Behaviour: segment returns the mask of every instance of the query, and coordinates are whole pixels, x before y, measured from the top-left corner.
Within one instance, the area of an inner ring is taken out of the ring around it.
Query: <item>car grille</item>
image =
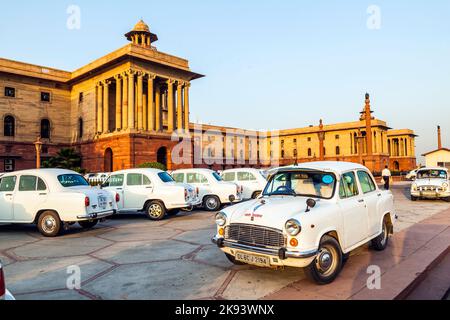
[[[422,186],[424,187],[419,187],[419,190],[422,191],[443,191],[443,188],[442,187],[434,186]]]
[[[229,240],[244,244],[251,245],[268,247],[279,248],[286,246],[286,240],[282,232],[278,230],[264,227],[251,225],[241,224],[232,224],[226,228],[225,233],[225,240]]]

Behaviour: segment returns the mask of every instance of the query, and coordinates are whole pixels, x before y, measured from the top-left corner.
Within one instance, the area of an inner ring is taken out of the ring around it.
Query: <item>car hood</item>
[[[227,214],[229,223],[235,223],[257,225],[283,230],[285,224],[289,219],[296,218],[305,213],[307,207],[306,202],[308,197],[275,196],[259,199],[253,200],[232,206],[228,210],[224,210],[224,213]],[[325,201],[317,200],[317,205],[313,210],[315,211],[328,205]]]
[[[418,186],[442,186],[443,183],[449,183],[448,180],[444,179],[432,178],[428,178],[424,179],[416,179],[414,183]]]

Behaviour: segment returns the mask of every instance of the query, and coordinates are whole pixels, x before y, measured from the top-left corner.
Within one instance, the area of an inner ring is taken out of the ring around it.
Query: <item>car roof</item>
[[[201,173],[199,172],[207,173],[211,173],[215,172],[214,170],[203,168],[191,168],[189,169],[183,169],[175,170],[171,173]]]
[[[318,162],[312,162],[302,163],[297,165],[282,167],[270,170],[270,173],[283,171],[298,170],[302,169],[324,171],[329,171],[333,172],[340,173],[353,170],[364,170],[369,171],[368,168],[360,164],[350,162],[330,161],[320,161]]]
[[[425,168],[421,168],[416,171],[420,172],[418,171],[429,170],[441,170],[448,171],[448,168],[442,167],[423,167]]]
[[[6,172],[3,176],[7,177],[5,176],[26,175],[34,175],[39,176],[44,178],[48,177],[52,177],[60,175],[69,174],[75,174],[79,175],[80,174],[74,171],[63,169],[30,169],[28,170],[24,170],[7,173]]]

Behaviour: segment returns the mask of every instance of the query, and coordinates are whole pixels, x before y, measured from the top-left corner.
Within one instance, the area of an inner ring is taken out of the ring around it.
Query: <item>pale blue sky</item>
[[[388,0],[320,1],[231,0],[112,1],[58,0],[22,1],[16,0],[0,10],[0,57],[33,63],[71,71],[126,44],[124,36],[142,16],[160,40],[155,44],[159,50],[189,59],[192,70],[206,75],[206,78],[195,81],[191,91],[192,121],[257,129],[270,129],[300,127],[318,123],[320,117],[327,123],[355,121],[364,103],[364,92],[371,93],[375,116],[388,122],[392,128],[413,128],[419,136],[417,140],[418,154],[436,148],[436,124],[443,126],[444,144],[450,148],[450,100],[449,96],[450,58],[450,1],[424,1]],[[81,30],[66,29],[67,7],[74,4],[81,8]],[[381,30],[368,30],[366,23],[368,18],[367,9],[370,5],[378,5],[381,10]]]

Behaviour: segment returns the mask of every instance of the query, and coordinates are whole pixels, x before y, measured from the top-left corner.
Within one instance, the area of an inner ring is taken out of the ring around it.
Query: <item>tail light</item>
[[[117,192],[115,198],[116,203],[120,202],[120,196]]]
[[[188,200],[188,190],[186,189],[184,190],[185,200]]]
[[[199,188],[197,186],[196,191],[197,197],[199,194]]]
[[[3,269],[0,264],[0,297],[3,297],[5,295],[6,291],[5,280],[4,276]]]
[[[85,206],[88,207],[90,206],[90,198],[86,196],[85,199]]]

